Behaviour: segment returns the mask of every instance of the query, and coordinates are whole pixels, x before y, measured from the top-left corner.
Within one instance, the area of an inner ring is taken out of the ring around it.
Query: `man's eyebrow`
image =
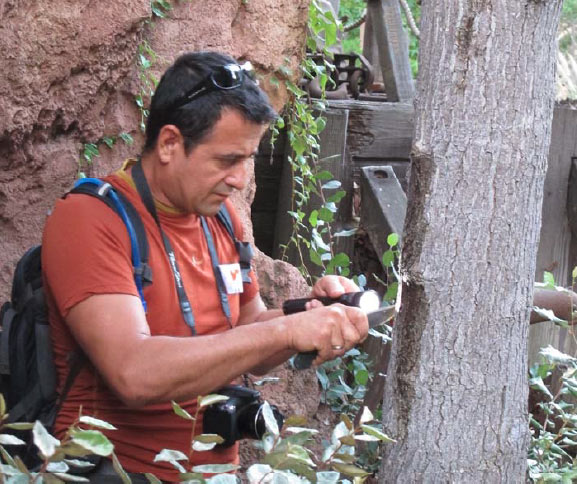
[[[238,152],[239,153],[226,153],[218,155],[217,156],[218,158],[226,160],[231,160],[255,156],[258,154],[258,149],[251,152],[247,157],[247,154]]]

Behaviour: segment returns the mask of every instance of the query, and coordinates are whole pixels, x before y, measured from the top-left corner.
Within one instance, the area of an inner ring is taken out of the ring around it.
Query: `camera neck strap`
[[[180,306],[184,321],[190,328],[194,336],[196,334],[195,321],[191,305],[183,285],[183,282],[174,251],[168,237],[163,230],[158,217],[154,200],[147,181],[143,171],[141,160],[139,158],[132,171],[132,175],[138,192],[145,206],[155,221],[158,227],[174,278],[175,285]],[[205,218],[201,216],[200,219],[210,256],[219,295],[220,304],[230,328],[232,328],[232,319],[226,286],[219,268],[220,263],[212,235]]]
[[[139,158],[132,171],[132,176],[139,194],[145,206],[155,221],[159,229],[165,250],[174,279],[180,307],[185,323],[190,327],[193,335],[196,335],[195,321],[191,306],[188,297],[184,288],[182,278],[171,243],[162,228],[159,220],[152,194],[143,171],[140,159]]]

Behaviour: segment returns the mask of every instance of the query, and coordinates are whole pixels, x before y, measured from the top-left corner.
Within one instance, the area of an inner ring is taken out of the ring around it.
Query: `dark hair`
[[[227,108],[237,110],[246,120],[259,124],[271,123],[277,116],[266,95],[253,81],[246,78],[240,87],[228,90],[214,89],[202,94],[191,101],[178,106],[187,91],[193,88],[209,76],[215,69],[228,64],[237,64],[234,59],[226,55],[214,52],[196,52],[182,55],[166,70],[159,83],[152,99],[146,127],[146,137],[144,151],[152,149],[155,145],[162,126],[169,124],[175,125],[181,132],[185,140],[185,149],[187,153],[207,135],[220,118],[223,110]]]

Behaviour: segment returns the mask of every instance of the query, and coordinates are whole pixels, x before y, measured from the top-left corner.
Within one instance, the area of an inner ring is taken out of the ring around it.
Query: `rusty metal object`
[[[329,73],[330,80],[327,84],[325,95],[327,99],[346,99],[350,97],[358,100],[360,93],[370,93],[374,78],[374,71],[371,65],[362,55],[354,54],[334,54],[334,58],[331,61],[336,68]],[[314,79],[305,83],[305,89],[310,93],[311,97],[320,98],[322,93],[318,80]],[[324,62],[324,57],[319,54],[312,54],[308,56],[321,66]]]

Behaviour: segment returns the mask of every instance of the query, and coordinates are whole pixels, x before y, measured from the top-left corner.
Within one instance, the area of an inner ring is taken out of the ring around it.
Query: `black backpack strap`
[[[75,187],[65,195],[65,197],[69,194],[83,194],[92,196],[104,202],[122,218],[122,214],[119,211],[123,208],[135,233],[135,241],[131,240],[131,244],[136,243],[138,246],[138,252],[140,256],[140,263],[133,263],[133,269],[136,283],[142,300],[141,288],[151,284],[152,282],[152,271],[149,264],[149,249],[148,242],[142,219],[133,205],[123,194],[113,189],[111,185],[98,179],[82,179],[77,181]],[[121,209],[112,197],[112,193],[120,201]]]
[[[219,221],[225,228],[234,242],[237,251],[239,255],[239,265],[240,265],[243,283],[250,283],[252,282],[249,275],[251,268],[251,262],[254,255],[253,249],[249,242],[245,242],[238,240],[235,234],[230,214],[224,203],[217,214],[217,218]]]

